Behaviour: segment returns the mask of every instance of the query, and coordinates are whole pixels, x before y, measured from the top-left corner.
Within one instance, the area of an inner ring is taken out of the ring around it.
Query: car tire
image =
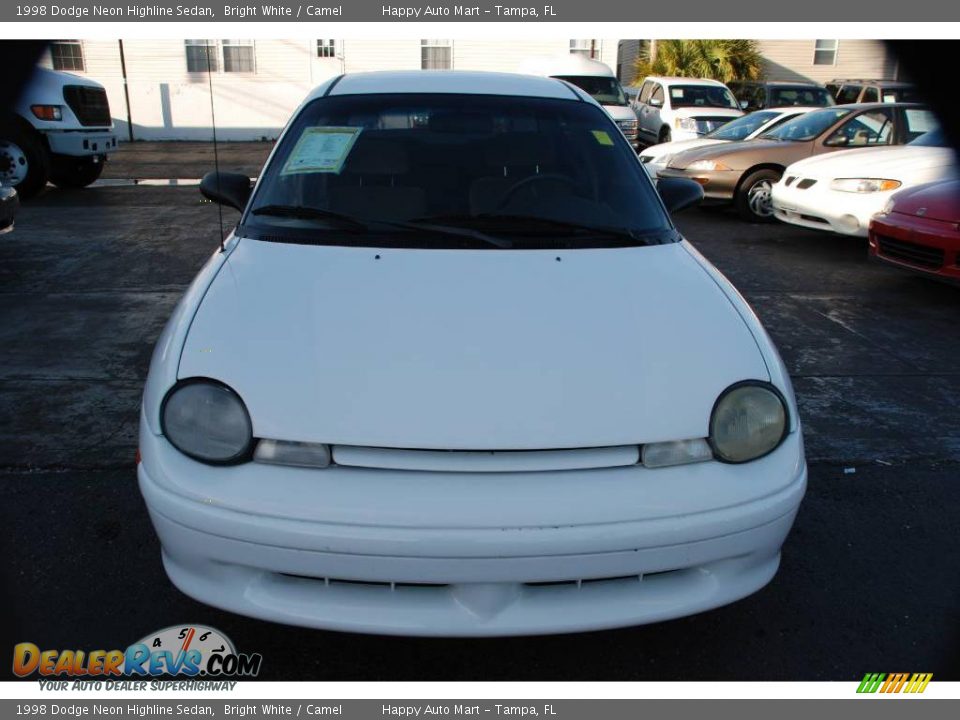
[[[25,128],[18,122],[0,124],[0,183],[14,187],[22,199],[30,198],[40,192],[46,184],[49,176],[50,162],[49,155],[41,140],[32,129]]]
[[[665,126],[660,131],[658,138],[658,144],[661,144],[671,142],[671,132],[670,128]]]
[[[83,188],[91,184],[99,178],[103,170],[104,161],[94,162],[92,157],[83,157],[59,156],[55,158],[50,175],[50,181],[59,188]]]
[[[775,221],[771,201],[771,194],[772,186],[782,177],[782,172],[774,169],[762,169],[752,173],[745,178],[738,189],[735,200],[735,205],[738,213],[743,220],[756,223],[767,223]]]

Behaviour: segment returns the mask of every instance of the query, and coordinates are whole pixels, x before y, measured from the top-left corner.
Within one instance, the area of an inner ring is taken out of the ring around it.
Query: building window
[[[815,40],[814,65],[835,65],[838,46],[838,40]]]
[[[255,73],[255,56],[253,40],[248,39],[244,40],[235,39],[231,40],[185,40],[186,49],[187,71],[191,73],[218,72],[222,69],[223,72],[243,73]]]
[[[336,40],[332,39],[327,39],[323,40],[317,40],[317,58],[335,58],[338,56],[337,49]]]
[[[425,39],[421,41],[421,65],[422,69],[452,69],[452,41],[448,39]]]
[[[84,71],[85,67],[83,55],[82,45],[79,40],[63,40],[52,42],[50,48],[53,69],[64,71]]]
[[[570,39],[569,51],[572,54],[582,55],[589,58],[596,58],[596,41],[592,39]]]
[[[249,39],[245,40],[222,40],[223,64],[224,72],[252,73],[255,71],[254,58],[254,50],[253,41]]]
[[[205,72],[210,71],[217,72],[219,68],[217,46],[216,41],[210,40],[186,40],[186,49],[187,71],[193,73]]]

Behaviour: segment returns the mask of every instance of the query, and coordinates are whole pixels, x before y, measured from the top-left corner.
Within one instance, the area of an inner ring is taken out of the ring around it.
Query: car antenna
[[[215,166],[216,185],[217,195],[221,195],[217,135],[216,127],[212,78],[212,71],[210,47],[208,43],[205,47],[205,51],[208,73],[208,85],[210,97],[210,103],[213,146]],[[217,202],[218,214],[218,233],[220,237],[220,248],[221,252],[225,252],[225,241],[223,231],[223,215],[222,204]]]

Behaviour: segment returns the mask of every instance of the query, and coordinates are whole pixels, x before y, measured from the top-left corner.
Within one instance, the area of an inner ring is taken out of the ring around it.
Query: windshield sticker
[[[886,103],[890,103],[897,102],[897,99],[895,94],[887,94],[883,95],[883,102]]]
[[[345,161],[362,129],[361,127],[307,127],[295,145],[281,171],[281,175],[304,173],[340,173]]]
[[[674,99],[682,99],[684,96],[684,88],[671,88],[670,91],[671,97]]]
[[[909,109],[905,111],[908,126],[911,132],[928,132],[937,128],[933,118],[933,113],[925,110],[913,110]]]
[[[593,130],[592,133],[599,145],[613,146],[613,141],[609,134],[605,131],[601,130]]]

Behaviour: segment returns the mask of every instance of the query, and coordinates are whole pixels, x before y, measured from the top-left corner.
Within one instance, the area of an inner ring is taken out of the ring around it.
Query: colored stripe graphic
[[[914,694],[923,693],[932,678],[932,673],[866,673],[858,687],[856,692],[869,694],[878,692],[882,694],[909,693]]]

